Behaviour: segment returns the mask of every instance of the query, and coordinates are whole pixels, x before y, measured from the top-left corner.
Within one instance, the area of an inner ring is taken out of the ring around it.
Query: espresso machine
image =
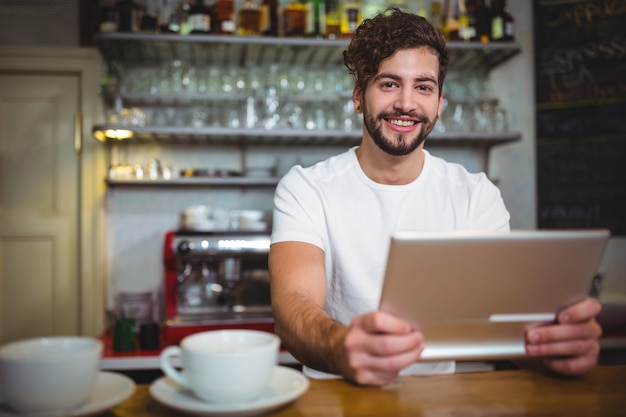
[[[200,331],[229,328],[246,328],[269,331],[273,331],[273,319],[271,307],[268,264],[268,257],[270,241],[269,232],[243,231],[208,232],[182,231],[170,231],[166,234],[163,253],[165,274],[164,293],[166,319],[163,328],[164,341],[168,344],[178,344],[183,337]]]

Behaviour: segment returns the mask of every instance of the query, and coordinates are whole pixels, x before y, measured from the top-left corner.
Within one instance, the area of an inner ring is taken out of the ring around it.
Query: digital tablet
[[[422,360],[492,360],[526,357],[524,335],[529,326],[554,321],[558,311],[564,307],[585,298],[588,294],[610,234],[608,230],[515,230],[508,232],[441,232],[437,233],[401,232],[394,234],[391,239],[379,308],[397,315],[415,324],[424,333],[425,343]]]

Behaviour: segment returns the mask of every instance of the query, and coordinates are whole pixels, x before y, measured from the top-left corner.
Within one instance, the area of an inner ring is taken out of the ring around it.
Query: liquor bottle
[[[460,39],[459,34],[460,27],[459,16],[459,10],[458,3],[454,1],[447,0],[445,3],[447,7],[444,9],[443,26],[443,32],[445,37],[449,40],[456,41]]]
[[[173,6],[166,1],[160,1],[157,10],[157,31],[161,33],[171,33],[169,26],[170,17],[173,11]]]
[[[325,7],[324,0],[307,0],[306,5],[306,36],[313,37],[322,37],[325,32]]]
[[[325,3],[326,18],[326,22],[325,36],[330,39],[335,39],[341,37],[341,20],[340,11],[339,0],[326,0]]]
[[[216,21],[212,28],[214,33],[225,35],[230,35],[234,34],[235,30],[234,7],[234,0],[217,0],[215,7],[215,13]]]
[[[365,19],[373,17],[378,14],[385,11],[387,7],[387,0],[364,0],[362,8],[362,18]]]
[[[474,13],[475,19],[475,25],[476,31],[475,36],[469,40],[483,43],[488,43],[491,38],[491,17],[489,9],[486,4],[485,0],[474,0],[476,1]]]
[[[412,11],[416,14],[427,19],[427,20],[430,19],[429,12],[426,6],[426,0],[415,0],[412,7]]]
[[[515,36],[514,20],[507,7],[506,0],[494,0],[492,4],[491,29],[491,41],[513,41]]]
[[[102,0],[100,3],[98,21],[99,29],[98,27],[99,32],[114,32],[118,30],[118,12],[115,4],[115,0]]]
[[[341,10],[341,31],[342,37],[347,38],[351,38],[361,21],[361,5],[359,0],[347,0],[343,2]]]
[[[475,30],[473,24],[470,24],[470,14],[473,13],[473,6],[472,1],[468,2],[465,0],[458,0],[458,18],[457,18],[459,27],[458,30],[458,39],[464,41],[469,41],[472,37]],[[468,11],[468,4],[471,4]]]
[[[141,7],[136,3],[132,0],[118,0],[116,7],[118,15],[118,32],[139,32],[139,26],[137,20],[137,14]]]
[[[278,0],[264,0],[260,7],[261,11],[261,31],[264,36],[279,36],[278,28],[279,30],[278,4]]]
[[[283,7],[283,21],[284,27],[283,32],[284,36],[291,37],[302,37],[305,35],[306,23],[306,6],[298,0],[293,0]]]
[[[191,20],[188,18],[191,7],[190,0],[183,0],[177,4],[175,14],[176,12],[175,19],[179,24],[178,33],[182,35],[188,35],[191,31]]]
[[[465,13],[467,18],[467,22],[465,27],[460,35],[462,40],[467,41],[471,41],[476,38],[477,30],[476,2],[476,0],[462,0],[464,5]]]
[[[237,34],[245,36],[250,36],[259,35],[261,30],[261,11],[256,0],[245,0],[239,8],[238,17],[238,25]]]
[[[153,33],[157,32],[158,28],[157,24],[158,20],[158,11],[157,0],[144,0],[144,10],[142,14],[140,24],[140,28],[141,32],[149,33]]]
[[[443,32],[443,14],[442,5],[441,1],[431,1],[430,19],[430,23],[435,27]]]
[[[189,27],[189,33],[194,34],[208,34],[211,32],[212,16],[212,12],[210,8],[206,6],[204,0],[195,0],[194,5],[189,8],[187,19]]]

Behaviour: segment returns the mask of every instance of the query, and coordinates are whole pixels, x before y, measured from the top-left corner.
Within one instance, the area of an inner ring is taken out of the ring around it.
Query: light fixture
[[[94,137],[98,140],[104,142],[104,141],[113,139],[118,140],[124,140],[129,139],[133,137],[133,131],[125,129],[110,129],[102,130],[98,129],[93,131]]]

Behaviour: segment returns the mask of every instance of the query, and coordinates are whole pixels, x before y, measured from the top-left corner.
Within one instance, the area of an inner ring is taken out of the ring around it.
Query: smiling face
[[[437,117],[441,110],[442,98],[438,86],[439,63],[437,57],[425,47],[415,49],[401,49],[380,63],[377,74],[370,79],[364,92],[356,89],[353,96],[355,107],[360,104],[363,110],[365,131],[364,140],[369,136],[380,149],[391,155],[397,156],[408,155],[422,145],[425,139],[434,127]]]

